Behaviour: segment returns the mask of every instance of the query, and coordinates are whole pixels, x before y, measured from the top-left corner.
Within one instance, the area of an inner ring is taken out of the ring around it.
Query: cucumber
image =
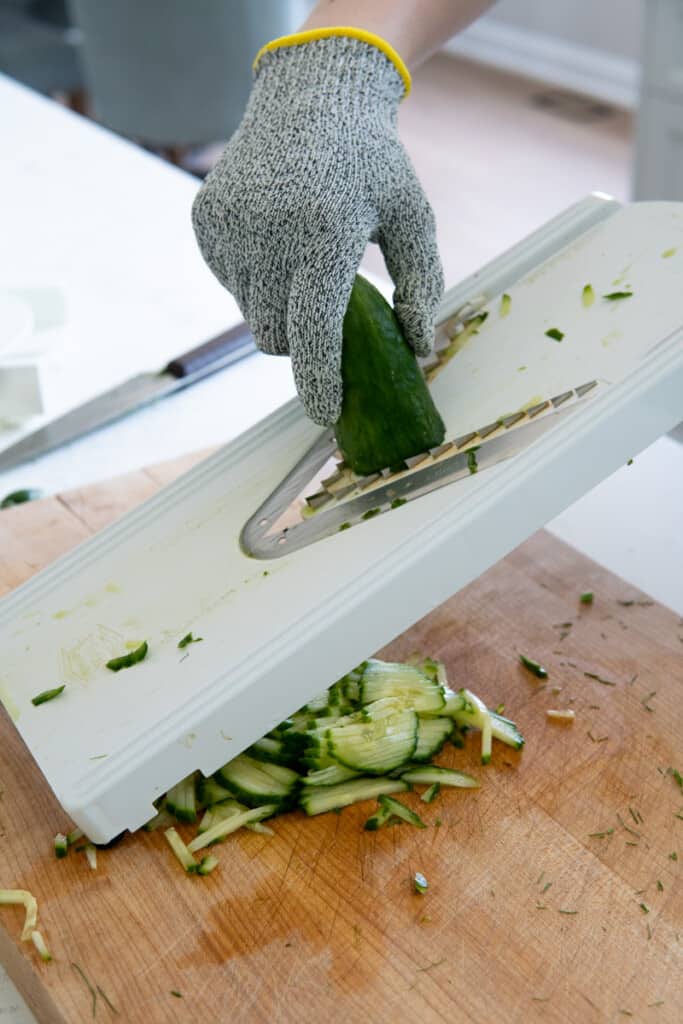
[[[379,805],[391,815],[396,817],[418,828],[423,829],[427,827],[420,817],[414,812],[399,801],[383,793],[378,799]]]
[[[218,770],[216,774],[217,781],[228,788],[239,800],[252,807],[268,804],[276,805],[279,811],[295,801],[300,781],[299,774],[283,766],[260,762],[245,754],[241,754]]]
[[[483,701],[469,690],[463,688],[458,695],[464,699],[464,705],[461,711],[456,712],[454,716],[456,721],[461,725],[471,725],[480,729],[482,734],[481,757],[482,764],[487,764],[491,761],[492,743],[492,722],[490,713]]]
[[[263,737],[255,742],[246,752],[257,761],[282,765],[289,767],[297,760],[297,754],[292,752],[291,747],[287,747],[283,741],[274,739],[269,737]]]
[[[388,467],[399,467],[406,459],[440,445],[445,438],[445,428],[411,347],[404,338],[396,315],[377,289],[362,277],[356,276],[343,325],[342,373],[343,385],[343,402],[341,415],[335,427],[336,438],[345,462],[356,473],[364,476]]]
[[[358,777],[359,773],[336,763],[333,763],[324,768],[311,771],[302,779],[305,786],[323,786],[336,785]]]
[[[525,740],[514,722],[492,711],[488,711],[491,720],[492,732],[493,737],[506,744],[518,750],[524,746]]]
[[[209,807],[234,797],[232,792],[220,784],[213,778],[202,778],[197,785],[197,794],[200,805],[204,807]]]
[[[400,701],[390,698],[386,698],[374,702],[352,716],[329,729],[326,734],[330,754],[341,764],[355,771],[367,774],[383,775],[402,764],[411,758],[417,744],[418,724],[417,714]]]
[[[453,731],[454,724],[451,718],[419,718],[417,744],[411,759],[416,762],[428,762],[439,753]]]
[[[193,823],[196,819],[195,773],[193,773],[170,789],[166,794],[165,809],[175,817],[179,822],[188,823]]]
[[[376,799],[379,795],[405,791],[409,788],[404,781],[398,779],[376,778],[360,778],[335,786],[308,788],[304,789],[299,799],[300,804],[308,816],[312,816],[334,810],[338,810],[356,803],[371,799]]]
[[[476,788],[480,785],[476,779],[466,773],[443,767],[430,765],[410,768],[401,775],[401,779],[411,784],[421,784],[431,785],[436,782],[441,785],[465,788]]]
[[[443,687],[414,666],[380,661],[375,658],[367,662],[360,684],[360,698],[363,705],[385,698],[402,698],[415,712],[439,713],[445,706]]]

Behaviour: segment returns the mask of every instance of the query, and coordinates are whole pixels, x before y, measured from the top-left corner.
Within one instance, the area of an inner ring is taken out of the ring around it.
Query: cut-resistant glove
[[[399,56],[382,40],[355,29],[329,29],[302,33],[268,44],[256,59],[254,84],[242,123],[198,193],[193,208],[193,225],[202,254],[219,281],[234,294],[262,352],[290,355],[297,389],[309,417],[323,426],[336,423],[342,407],[342,326],[355,275],[369,239],[379,243],[395,286],[394,306],[406,338],[419,356],[428,354],[432,346],[434,318],[443,290],[443,276],[437,248],[433,213],[397,132],[397,107],[410,85],[410,77]]]

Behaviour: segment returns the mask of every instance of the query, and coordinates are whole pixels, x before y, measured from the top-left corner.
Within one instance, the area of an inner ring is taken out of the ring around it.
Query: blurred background
[[[683,4],[675,0],[503,0],[416,73],[413,95],[401,110],[402,134],[436,210],[447,280],[455,280],[591,189],[598,188],[620,197],[683,199]],[[155,0],[0,0],[0,70],[200,176],[204,175],[239,122],[250,84],[252,57],[263,42],[297,28],[312,5],[308,0]],[[382,260],[375,251],[368,253],[368,266],[383,274]]]

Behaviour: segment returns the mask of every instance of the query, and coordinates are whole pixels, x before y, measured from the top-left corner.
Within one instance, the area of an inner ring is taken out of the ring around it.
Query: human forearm
[[[301,27],[302,31],[333,26],[350,26],[362,29],[382,37],[395,49],[409,67],[415,67],[450,38],[490,7],[495,0],[385,0],[321,0]]]

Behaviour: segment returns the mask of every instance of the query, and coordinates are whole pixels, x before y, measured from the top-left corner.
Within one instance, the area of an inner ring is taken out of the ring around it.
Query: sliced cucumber
[[[191,854],[212,844],[248,824],[271,816],[279,810],[277,804],[271,804],[245,810],[232,815],[215,824],[207,831],[193,839],[187,848]]]
[[[452,719],[443,717],[433,718],[418,718],[418,734],[416,747],[411,759],[416,762],[428,762],[438,754],[453,731],[454,724]]]
[[[397,817],[415,827],[423,829],[427,827],[420,817],[409,808],[399,801],[388,795],[383,794],[379,796],[379,804],[392,815]]]
[[[165,807],[178,821],[185,823],[194,823],[196,819],[196,789],[195,772],[170,789],[166,794]]]
[[[243,753],[218,770],[216,774],[218,781],[232,791],[233,795],[251,807],[267,804],[274,804],[281,808],[294,802],[300,781],[298,773],[283,766],[257,761]]]
[[[309,816],[340,809],[365,800],[376,799],[379,795],[405,791],[408,787],[404,781],[384,778],[360,778],[335,786],[307,788],[303,790],[299,800],[301,806]]]
[[[417,744],[418,722],[417,715],[401,701],[391,698],[383,698],[370,704],[361,711],[328,730],[326,734],[330,754],[341,764],[355,771],[370,774],[383,775],[411,758]]]
[[[464,705],[461,711],[456,712],[454,716],[457,722],[461,724],[474,726],[480,729],[482,734],[481,757],[482,764],[488,764],[491,758],[492,746],[492,725],[491,716],[486,706],[477,696],[467,689],[462,689],[459,694],[464,700]]]
[[[525,740],[514,722],[492,711],[488,711],[491,719],[492,733],[494,738],[516,749],[520,749],[524,746]]]
[[[364,825],[364,830],[369,831],[376,831],[385,825],[392,818],[393,814],[391,810],[383,806],[379,806],[377,811],[369,818],[366,821]]]
[[[305,786],[327,786],[341,784],[359,776],[359,773],[336,763],[333,763],[328,766],[314,771],[309,771],[302,781]]]
[[[255,742],[246,752],[255,759],[259,761],[287,766],[291,766],[298,758],[287,745],[283,741],[267,737],[263,737]]]
[[[431,784],[427,790],[420,797],[421,801],[428,804],[434,801],[440,791],[440,782],[436,782]]]
[[[54,840],[54,848],[56,859],[62,859],[68,855],[68,840],[66,835],[62,833],[56,833]]]
[[[389,663],[374,659],[367,662],[360,683],[360,699],[362,704],[366,705],[383,698],[399,698],[406,702],[415,712],[439,712],[445,705],[442,687],[414,666],[396,663]]]
[[[204,807],[210,807],[233,797],[232,791],[223,786],[212,777],[200,779],[197,788],[197,794],[200,805]]]
[[[439,766],[425,766],[410,769],[402,774],[401,778],[406,782],[412,784],[423,784],[430,785],[437,782],[442,786],[450,786],[462,788],[477,788],[480,784],[475,778],[463,772]]]

